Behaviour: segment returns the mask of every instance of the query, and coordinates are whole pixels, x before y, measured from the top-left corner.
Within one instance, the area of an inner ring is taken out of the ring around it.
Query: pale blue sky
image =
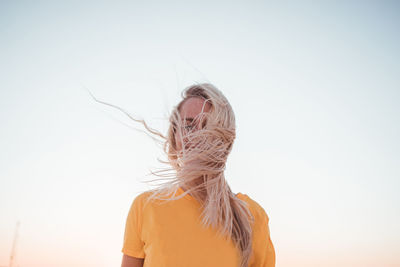
[[[233,106],[237,122],[237,138],[227,165],[226,176],[233,191],[247,194],[262,205],[270,217],[271,236],[276,249],[277,266],[387,266],[400,263],[400,168],[400,107],[399,4],[395,1],[288,1],[284,3],[264,1],[205,1],[199,2],[175,1],[1,1],[0,6],[0,204],[0,265],[8,264],[16,221],[21,220],[17,257],[20,266],[116,266],[120,264],[123,233],[126,216],[132,200],[140,191],[151,188],[141,183],[151,169],[163,167],[156,159],[163,156],[161,149],[146,135],[126,127],[123,123],[143,129],[119,111],[93,101],[85,87],[101,100],[120,106],[164,133],[167,128],[167,114],[178,101],[183,88],[197,81],[211,81],[224,93]]]

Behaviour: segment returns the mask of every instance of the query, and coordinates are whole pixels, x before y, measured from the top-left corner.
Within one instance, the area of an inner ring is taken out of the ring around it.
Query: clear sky
[[[164,166],[156,158],[165,159],[160,147],[145,134],[130,128],[144,129],[120,111],[94,101],[84,87],[101,100],[120,106],[165,133],[168,125],[167,114],[179,100],[182,89],[195,82],[212,82],[227,96],[236,114],[237,138],[227,164],[226,177],[233,191],[245,193],[262,205],[270,218],[271,237],[275,246],[278,266],[380,266],[400,266],[400,110],[399,3],[393,1],[208,1],[0,1],[0,266],[8,265],[17,221],[21,221],[16,249],[16,260],[20,267],[119,266],[126,217],[132,201],[137,194],[153,187],[140,181],[152,179],[148,172]]]

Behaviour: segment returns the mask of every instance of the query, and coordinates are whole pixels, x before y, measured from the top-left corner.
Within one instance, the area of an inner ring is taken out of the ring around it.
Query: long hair
[[[155,180],[165,180],[166,182],[151,190],[147,201],[158,199],[166,201],[177,200],[190,193],[202,206],[201,221],[204,227],[213,227],[223,238],[231,238],[241,255],[240,267],[248,267],[252,249],[252,225],[254,218],[249,209],[246,202],[238,198],[231,190],[225,178],[224,173],[226,162],[236,136],[235,116],[232,107],[220,90],[210,83],[197,83],[185,88],[181,93],[182,99],[173,109],[169,117],[170,125],[166,136],[151,128],[142,120],[135,119],[118,107],[114,106],[124,112],[132,119],[143,124],[148,131],[162,138],[163,149],[169,159],[165,161],[159,160],[170,167],[150,173],[163,178]],[[180,111],[184,102],[191,97],[197,97],[204,100],[202,112],[194,120],[202,124],[199,130],[187,129],[186,120],[180,116]],[[175,136],[177,132],[182,146],[178,152]],[[183,194],[175,196],[179,187],[186,189]],[[204,108],[207,102],[211,107],[209,112],[203,112]],[[98,101],[105,104],[110,105],[104,102]]]

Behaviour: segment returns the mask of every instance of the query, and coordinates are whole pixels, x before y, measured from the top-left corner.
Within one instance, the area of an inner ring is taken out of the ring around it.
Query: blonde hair
[[[135,119],[125,112],[130,118],[143,124],[149,132],[162,138],[163,149],[168,157],[168,161],[159,161],[168,165],[170,167],[150,173],[163,178],[166,182],[151,190],[147,201],[158,199],[166,201],[177,200],[189,194],[201,204],[202,209],[201,220],[204,227],[212,226],[223,238],[231,238],[236,248],[240,250],[241,260],[240,267],[248,267],[252,249],[252,225],[254,218],[249,209],[246,202],[238,198],[231,190],[224,176],[225,165],[236,135],[235,115],[230,104],[220,90],[210,83],[197,83],[185,88],[181,95],[183,99],[173,109],[169,117],[170,125],[166,136],[153,129],[149,128],[144,121]],[[204,98],[203,111],[193,120],[202,122],[201,129],[185,131],[185,119],[180,117],[180,110],[184,102],[192,97]],[[175,135],[179,130],[182,149],[178,152],[175,140]],[[183,194],[175,196],[179,187],[186,189]],[[209,112],[203,112],[204,108],[208,102],[211,107]]]

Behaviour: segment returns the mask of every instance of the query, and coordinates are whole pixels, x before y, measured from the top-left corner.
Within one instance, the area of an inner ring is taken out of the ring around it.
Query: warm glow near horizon
[[[172,1],[144,2],[134,1],[104,2],[0,1],[0,8],[0,148],[0,266],[9,266],[16,224],[20,220],[15,252],[15,267],[99,267],[120,266],[125,220],[132,201],[137,194],[152,187],[141,182],[155,178],[146,174],[163,166],[156,159],[165,159],[160,147],[144,133],[129,128],[144,129],[121,112],[93,101],[86,88],[100,100],[119,106],[164,133],[169,125],[167,115],[178,102],[183,88],[195,82],[211,82],[221,90],[232,104],[236,117],[237,137],[227,164],[226,178],[233,191],[247,194],[262,206],[270,218],[271,237],[276,249],[276,267],[331,267],[389,267],[400,266],[400,146],[399,5],[396,1],[296,1],[283,3],[263,1],[218,3],[210,1],[193,3]]]

